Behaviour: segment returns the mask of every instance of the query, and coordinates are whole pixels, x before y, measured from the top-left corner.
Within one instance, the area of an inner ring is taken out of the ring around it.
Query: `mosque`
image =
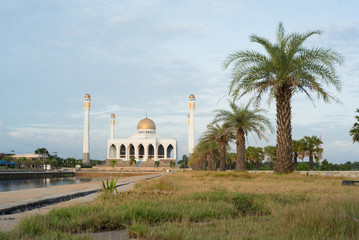
[[[110,117],[110,122],[111,128],[110,133],[110,137],[107,142],[107,160],[117,160],[128,161],[132,158],[140,162],[149,160],[158,161],[171,161],[169,160],[177,161],[178,157],[178,151],[177,140],[173,138],[167,139],[156,133],[156,125],[154,121],[146,117],[138,122],[137,127],[137,133],[126,139],[116,139],[114,130],[115,122],[115,114],[112,113]],[[194,145],[194,121],[195,97],[192,93],[189,97],[189,106],[190,114],[188,114],[188,140],[189,154],[193,153]],[[83,153],[84,157],[83,161],[89,161],[89,119],[90,99],[90,95],[86,93],[85,100],[85,113],[84,136],[84,146]]]
[[[156,133],[156,126],[153,120],[146,117],[138,122],[137,127],[137,132],[132,136],[126,139],[114,139],[114,132],[113,127],[115,123],[115,115],[111,113],[111,136],[107,144],[107,159],[116,159],[126,161],[130,160],[132,158],[142,161],[153,160],[177,160],[177,143],[176,139],[166,139]]]

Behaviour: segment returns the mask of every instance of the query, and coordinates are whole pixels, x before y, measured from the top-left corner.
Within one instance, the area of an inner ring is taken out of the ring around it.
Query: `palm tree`
[[[191,163],[189,163],[192,167],[192,168],[200,170],[204,170],[208,164],[208,170],[212,170],[210,171],[216,170],[216,161],[219,150],[219,146],[218,142],[208,139],[204,139],[206,140],[200,140],[200,141],[195,148],[189,159]]]
[[[137,162],[135,158],[134,157],[130,157],[130,159],[128,163],[131,168],[132,166],[137,164]]]
[[[110,160],[110,166],[114,167],[112,168],[114,169],[117,164],[118,166],[118,161],[116,160]]]
[[[274,98],[276,102],[277,134],[277,159],[275,171],[279,173],[287,173],[292,170],[291,155],[292,131],[291,120],[292,116],[291,109],[291,99],[294,94],[298,92],[304,93],[312,100],[311,92],[314,92],[326,102],[333,100],[340,101],[322,87],[332,85],[340,92],[342,83],[338,78],[335,69],[335,65],[343,63],[342,56],[334,50],[320,47],[308,48],[302,45],[310,36],[322,34],[320,30],[303,33],[296,33],[286,34],[283,24],[279,23],[276,35],[276,42],[272,43],[265,38],[255,35],[250,36],[251,41],[259,44],[265,48],[267,54],[263,54],[256,51],[246,50],[241,51],[230,54],[223,64],[225,70],[231,65],[233,66],[232,73],[233,78],[230,84],[229,93],[236,99],[251,93],[255,95],[250,99],[258,105],[265,93],[269,93],[268,104]]]
[[[355,116],[355,117],[357,121],[358,122],[355,122],[351,130],[350,129],[350,134],[352,137],[353,143],[358,142],[359,142],[359,116]],[[359,113],[359,109],[356,109],[356,112]]]
[[[234,102],[230,102],[231,111],[223,110],[216,110],[217,114],[215,120],[216,121],[223,121],[228,125],[236,129],[236,148],[237,152],[236,169],[239,170],[246,170],[245,161],[245,141],[248,133],[253,132],[257,135],[259,139],[263,138],[266,140],[264,133],[267,126],[272,132],[272,127],[268,118],[260,113],[265,113],[266,111],[259,109],[250,110],[249,105],[243,106],[237,106]]]
[[[309,170],[313,170],[313,158],[315,158],[318,162],[324,149],[319,145],[323,144],[323,143],[319,137],[315,136],[308,137],[310,136],[304,136],[303,149],[305,151],[306,151],[309,157]]]
[[[273,169],[273,163],[275,162],[276,156],[276,146],[268,146],[264,147],[264,154],[267,158],[267,160],[270,164],[270,169]]]
[[[298,153],[300,153],[302,151],[303,145],[303,141],[299,140],[292,140],[292,149],[293,165],[293,170],[295,170],[297,165]]]
[[[235,137],[233,128],[227,124],[224,124],[220,126],[218,123],[208,124],[206,132],[205,131],[201,140],[206,141],[215,141],[219,143],[220,157],[220,170],[225,172],[226,168],[226,150],[228,142],[232,141]]]

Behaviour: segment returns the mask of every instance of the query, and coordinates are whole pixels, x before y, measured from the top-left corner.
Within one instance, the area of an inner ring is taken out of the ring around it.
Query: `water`
[[[101,178],[79,177],[60,177],[56,178],[47,178],[27,179],[5,180],[0,180],[0,192],[12,191],[17,190],[27,189],[38,188],[61,185],[74,184],[82,183],[86,182],[97,181],[101,180]]]

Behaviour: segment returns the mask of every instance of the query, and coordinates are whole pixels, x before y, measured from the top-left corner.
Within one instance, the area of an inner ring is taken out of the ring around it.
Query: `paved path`
[[[85,192],[97,190],[101,190],[101,181],[97,181],[95,182],[83,183],[39,188],[20,190],[0,193],[0,210],[29,204],[41,201],[75,194]],[[30,211],[6,215],[0,215],[0,231],[8,231],[14,228],[22,217],[26,216],[46,213],[53,208],[70,205],[76,203],[93,201],[93,200],[97,195],[97,193],[89,195],[53,205],[35,209]],[[126,191],[132,189],[134,183],[141,180],[154,178],[163,175],[161,174],[155,174],[151,175],[146,175],[120,178],[117,184],[121,186],[117,189],[120,191]]]

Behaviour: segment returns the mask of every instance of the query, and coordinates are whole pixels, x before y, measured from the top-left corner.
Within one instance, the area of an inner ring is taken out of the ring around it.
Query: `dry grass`
[[[342,178],[298,175],[252,174],[244,172],[195,172],[189,171],[169,175],[149,181],[143,181],[135,185],[134,190],[116,195],[102,195],[90,204],[54,210],[47,215],[24,220],[16,230],[5,235],[0,235],[0,238],[11,239],[23,238],[28,239],[53,239],[64,238],[71,239],[80,237],[71,233],[86,232],[92,232],[127,228],[131,236],[146,239],[281,239],[359,239],[359,188],[355,186],[349,187],[340,186]],[[81,236],[82,239],[90,239],[90,236]]]

